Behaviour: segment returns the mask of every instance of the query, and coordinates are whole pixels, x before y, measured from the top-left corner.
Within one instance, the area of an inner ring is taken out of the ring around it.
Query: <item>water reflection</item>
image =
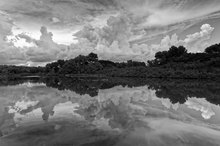
[[[85,146],[89,145],[96,146],[100,145],[131,146],[138,145],[143,146],[150,145],[205,145],[220,145],[220,110],[219,103],[220,87],[218,82],[206,81],[174,81],[115,78],[105,79],[84,79],[76,78],[74,79],[46,78],[44,79],[30,79],[11,81],[10,80],[8,86],[6,81],[0,83],[0,146],[26,146],[35,145],[39,146],[74,145],[81,145]]]

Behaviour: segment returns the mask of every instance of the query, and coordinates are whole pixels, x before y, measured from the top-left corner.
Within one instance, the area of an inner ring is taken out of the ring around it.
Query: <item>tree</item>
[[[168,51],[163,51],[161,52],[157,52],[155,55],[155,59],[156,57],[155,61],[151,62],[152,63],[150,64],[155,63],[155,65],[157,65],[161,64],[159,65],[164,64],[166,63],[168,58],[169,58],[169,54]]]
[[[112,68],[116,66],[117,65],[113,62],[108,60],[99,60],[98,62],[105,68]]]
[[[65,63],[65,61],[63,60],[58,60],[57,62],[60,69]]]
[[[166,64],[169,62],[172,62],[178,60],[178,58],[187,54],[187,51],[185,47],[183,46],[175,47],[177,46],[173,46],[167,51],[157,52],[155,55],[155,60],[151,61],[148,61],[148,63],[150,66],[154,66]]]
[[[156,60],[157,59],[161,59],[165,57],[166,55],[164,54],[168,52],[166,51],[162,51],[164,52],[157,52],[155,55]]]
[[[182,55],[187,53],[187,51],[185,47],[183,46],[175,47],[177,46],[173,46],[169,49],[168,54],[168,56],[171,57],[178,57],[182,56]]]
[[[216,44],[214,45],[213,45],[205,49],[205,53],[212,54],[220,53],[220,44]]]
[[[88,56],[88,60],[91,61],[98,61],[98,55],[94,53],[90,53]]]
[[[65,74],[69,74],[73,73],[73,74],[77,73],[77,69],[79,68],[76,68],[76,63],[74,59],[71,59],[67,61],[66,62],[63,66],[60,71],[60,73]]]

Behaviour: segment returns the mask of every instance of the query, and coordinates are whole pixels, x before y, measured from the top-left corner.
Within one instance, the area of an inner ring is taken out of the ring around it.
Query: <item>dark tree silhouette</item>
[[[213,45],[205,49],[205,52],[209,54],[220,53],[220,44],[216,44],[214,45]]]

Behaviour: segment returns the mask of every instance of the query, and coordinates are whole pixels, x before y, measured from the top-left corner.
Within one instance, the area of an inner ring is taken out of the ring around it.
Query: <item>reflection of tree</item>
[[[220,83],[206,80],[201,81],[195,80],[187,80],[189,81],[181,80],[163,80],[154,79],[146,81],[148,86],[150,90],[155,90],[156,96],[160,98],[168,98],[173,104],[176,103],[184,104],[188,99],[190,97],[200,98],[204,98],[208,101],[214,104],[220,104],[220,98],[219,100],[220,90]],[[137,102],[133,103],[129,96],[123,100],[121,95],[117,94],[113,100],[113,98],[109,98],[100,102],[94,99],[95,100],[91,102],[86,106],[81,106],[76,112],[83,116],[86,120],[93,121],[103,118],[108,119],[108,123],[111,128],[127,129],[131,129],[135,124],[139,124],[138,117],[136,120],[134,115],[138,116],[138,114],[144,114],[140,116],[145,116],[145,112],[136,111],[136,109],[130,108],[134,104],[140,104]],[[166,114],[161,111],[161,114],[161,115]],[[160,112],[160,111],[156,110],[155,112]],[[134,96],[134,94],[131,95]]]
[[[189,97],[204,98],[208,101],[214,104],[220,104],[220,98],[219,100],[220,90],[220,83],[211,81],[203,80],[205,81],[191,80],[187,81],[183,80],[163,80],[154,79],[146,81],[149,88],[156,91],[156,96],[160,98],[168,98],[173,104],[178,103],[183,104],[187,101]],[[86,120],[93,121],[102,118],[109,119],[108,124],[113,128],[125,129],[129,129],[140,122],[131,114],[135,112],[135,109],[129,108],[129,104],[133,104],[129,101],[124,101],[119,94],[116,98],[117,101],[113,101],[114,99],[110,98],[102,102],[94,101],[85,107],[80,107],[77,113],[85,117]],[[139,112],[137,112],[138,114],[142,114]],[[106,84],[108,83],[103,83]]]
[[[30,77],[26,78],[14,78],[16,79],[12,78],[6,78],[0,79],[0,86],[3,86],[16,85],[28,82],[35,83],[39,83],[40,81],[39,77]]]
[[[8,84],[11,85],[21,84],[27,82],[38,83],[36,82],[45,83],[49,87],[56,88],[60,90],[65,90],[65,89],[73,91],[78,94],[83,95],[87,94],[92,97],[97,96],[100,89],[109,89],[119,85],[125,87],[125,86],[132,87],[137,87],[141,86],[148,85],[150,89],[156,90],[156,95],[161,98],[166,98],[170,99],[172,103],[185,103],[188,97],[206,98],[206,100],[214,104],[220,104],[220,98],[219,100],[220,90],[220,84],[218,81],[202,80],[173,80],[151,79],[127,78],[71,78],[48,77],[44,78],[39,78],[41,79],[33,78],[14,80],[0,81],[0,86],[3,85],[3,86]]]
[[[53,110],[55,105],[50,106],[52,105],[44,107],[41,108],[41,109],[43,113],[42,118],[44,121],[48,121],[49,117],[49,116],[53,116],[54,115],[54,111]]]
[[[91,96],[95,96],[98,95],[98,89],[99,89],[101,84],[100,81],[88,80],[84,80],[72,78],[65,79],[57,78],[47,78],[46,77],[45,82],[48,87],[58,88],[56,89],[63,90],[67,89],[76,92],[78,94],[82,95],[87,94]]]
[[[156,90],[156,93],[157,97],[162,98],[166,98],[170,99],[172,103],[185,103],[188,98],[189,97],[204,98],[211,103],[219,105],[220,103],[220,97],[219,99],[220,91],[220,83],[218,82],[211,81],[207,80],[199,80],[201,81],[195,80],[153,80],[147,83],[150,85],[149,88],[152,89]]]
[[[45,78],[44,81],[48,87],[52,87],[61,90],[67,89],[75,92],[78,94],[82,95],[87,94],[93,97],[98,95],[99,88],[100,89],[107,89],[111,88],[115,86],[119,86],[119,85],[131,87],[141,86],[146,84],[146,81],[143,81],[143,79],[138,79],[118,78],[59,78],[55,77],[53,78]]]
[[[66,89],[72,90],[81,95],[87,94],[93,97],[97,95],[98,95],[98,90],[101,89],[108,89],[120,85],[124,87],[126,86],[131,87],[136,87],[146,85],[148,85],[150,90],[151,89],[156,90],[156,95],[161,98],[166,98],[170,99],[172,103],[179,103],[184,104],[188,97],[204,98],[208,101],[214,104],[220,104],[220,97],[219,99],[220,91],[220,83],[214,81],[204,80],[170,80],[152,79],[148,79],[142,80],[144,79],[122,78],[118,78],[96,79],[87,79],[73,78],[69,79],[59,78],[53,78],[55,79],[46,80],[46,82],[47,86],[51,86],[57,88],[61,90]]]

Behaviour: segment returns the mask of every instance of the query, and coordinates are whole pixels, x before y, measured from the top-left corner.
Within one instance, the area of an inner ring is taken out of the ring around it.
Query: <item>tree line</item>
[[[58,61],[47,64],[45,68],[46,68],[46,73],[65,74],[94,74],[101,73],[103,70],[111,68],[121,68],[138,67],[143,66],[141,67],[146,67],[146,64],[143,62],[139,62],[130,60],[126,62],[114,62],[107,60],[99,60],[97,54],[93,53],[91,53],[86,56],[80,55],[77,57],[73,59],[67,60],[58,60]]]
[[[186,48],[182,46],[176,47],[177,46],[173,46],[167,51],[157,52],[155,55],[155,59],[150,61],[148,61],[148,66],[151,67],[152,75],[153,73],[157,74],[154,76],[163,77],[185,78],[219,78],[220,76],[220,44],[216,44],[206,48],[204,52],[196,53],[188,53]]]
[[[196,53],[189,53],[185,47],[181,46],[177,47],[173,46],[167,51],[160,51],[155,54],[155,59],[148,61],[146,65],[145,62],[141,62],[129,60],[126,62],[114,62],[107,60],[99,60],[97,54],[91,53],[86,56],[80,55],[75,58],[67,60],[58,60],[54,62],[49,63],[44,67],[13,66],[1,65],[0,68],[0,75],[20,75],[18,74],[26,75],[38,74],[39,75],[57,75],[94,74],[94,75],[99,74],[107,76],[118,77],[139,77],[162,78],[207,78],[220,77],[220,44],[216,44],[206,48],[204,52]]]

